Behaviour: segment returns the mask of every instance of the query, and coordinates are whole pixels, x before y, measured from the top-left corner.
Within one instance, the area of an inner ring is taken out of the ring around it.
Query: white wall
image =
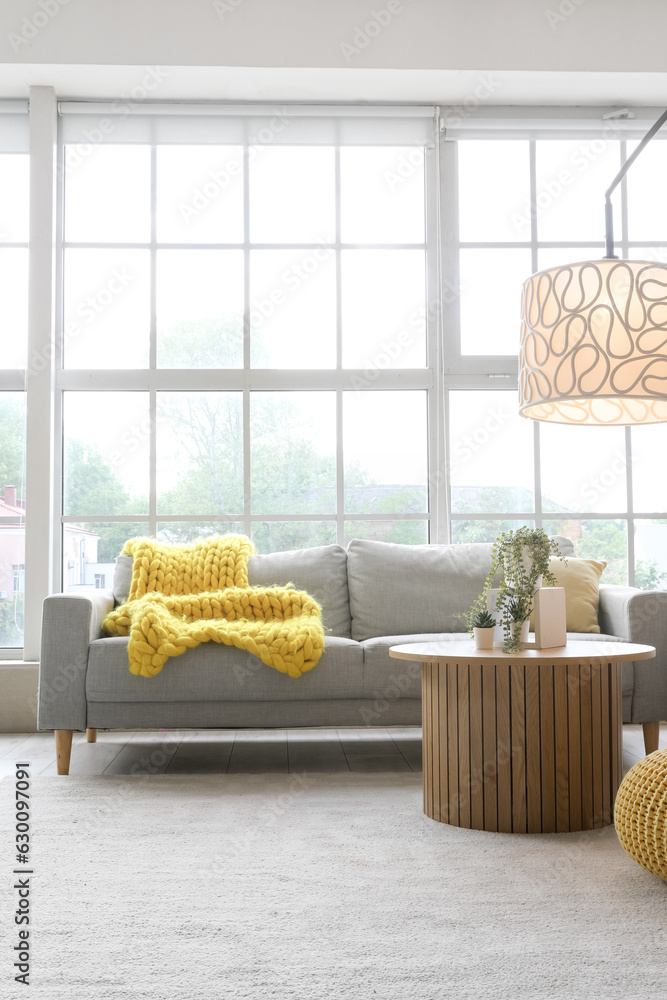
[[[343,67],[348,65],[340,45],[354,40],[355,28],[373,19],[370,11],[386,11],[393,4],[391,20],[359,55],[357,64],[363,67],[421,69],[494,69],[614,71],[663,71],[665,67],[665,30],[667,26],[667,4],[659,0],[409,0],[212,0],[3,0],[0,16],[0,58],[4,62],[139,65]],[[14,51],[8,33],[20,33],[23,17],[33,18],[42,9],[57,11],[31,41]],[[557,17],[562,6],[564,19],[552,25],[545,13],[551,10]]]
[[[38,664],[33,662],[26,663],[0,661],[0,688],[2,695],[0,702],[0,733],[19,732],[32,732],[37,730],[37,710]]]
[[[523,84],[518,90],[506,89],[499,102],[569,99],[555,85],[576,82],[581,103],[634,96],[636,80],[644,79],[644,91],[636,99],[659,104],[666,68],[667,4],[660,0],[374,0],[2,0],[0,7],[0,92],[5,96],[25,95],[28,84],[54,84],[61,96],[103,96],[138,82],[136,68],[151,65],[175,68],[157,96],[308,99],[379,99],[385,92],[389,98],[450,100],[469,92],[467,74],[493,70]],[[549,74],[565,74],[549,79],[556,89],[544,91],[542,85]],[[377,25],[373,11],[384,24],[360,35],[366,24]],[[604,74],[604,93],[593,92],[600,81],[598,74]]]

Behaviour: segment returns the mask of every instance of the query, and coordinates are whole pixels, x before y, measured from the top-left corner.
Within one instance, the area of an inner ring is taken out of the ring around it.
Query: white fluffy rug
[[[419,774],[342,774],[304,777],[273,775],[33,778],[33,876],[30,997],[42,1000],[312,1000],[436,1000],[640,998],[666,996],[667,885],[637,866],[621,849],[612,828],[585,834],[522,836],[465,831],[436,823],[422,815]],[[9,948],[15,941],[11,807],[13,779],[0,784],[1,997],[27,997],[25,987],[14,983]]]

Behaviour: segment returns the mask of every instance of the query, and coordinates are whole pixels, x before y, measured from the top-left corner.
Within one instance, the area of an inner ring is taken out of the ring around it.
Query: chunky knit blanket
[[[134,558],[129,599],[110,613],[103,622],[103,630],[111,635],[129,636],[129,664],[131,673],[149,677],[159,673],[167,659],[181,654],[200,643],[212,641],[250,651],[266,664],[295,678],[316,666],[323,649],[324,639],[320,606],[306,593],[289,587],[253,588],[248,586],[247,561],[253,550],[252,543],[244,536],[227,535],[208,539],[190,546],[168,546],[146,538],[131,539],[122,551]]]

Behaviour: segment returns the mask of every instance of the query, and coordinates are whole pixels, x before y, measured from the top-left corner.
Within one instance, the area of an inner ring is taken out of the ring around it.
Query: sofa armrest
[[[80,593],[52,595],[44,600],[43,611],[38,697],[38,730],[65,729],[82,730],[86,728],[87,709],[85,687],[89,643],[102,636],[101,624],[115,604],[111,590],[92,590]]]
[[[627,587],[611,585],[600,585],[599,624],[603,633],[612,634],[631,642],[651,645],[656,648],[656,658],[634,664],[634,679],[631,715],[630,721],[634,723],[667,720],[667,591],[645,591]]]

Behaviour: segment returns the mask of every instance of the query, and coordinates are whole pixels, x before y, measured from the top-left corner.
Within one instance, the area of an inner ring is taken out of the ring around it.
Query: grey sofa
[[[296,680],[277,672],[246,651],[213,643],[203,644],[169,661],[157,676],[148,679],[129,673],[126,638],[102,637],[101,624],[108,611],[128,595],[131,557],[119,557],[114,592],[97,590],[50,596],[44,604],[38,707],[38,729],[56,731],[60,773],[68,773],[72,730],[87,730],[92,741],[98,729],[286,727],[419,725],[421,721],[420,665],[389,658],[388,651],[393,644],[427,640],[458,641],[466,637],[464,622],[454,614],[469,607],[482,588],[491,559],[491,544],[410,546],[354,539],[346,549],[336,545],[251,557],[248,568],[250,585],[293,584],[319,599],[327,632],[324,654],[316,668]],[[611,638],[651,644],[657,647],[656,659],[624,666],[623,721],[644,723],[648,750],[657,747],[657,720],[667,718],[667,593],[601,585],[599,619],[601,633],[571,635],[579,639]],[[573,554],[571,541],[558,537],[563,555]]]

